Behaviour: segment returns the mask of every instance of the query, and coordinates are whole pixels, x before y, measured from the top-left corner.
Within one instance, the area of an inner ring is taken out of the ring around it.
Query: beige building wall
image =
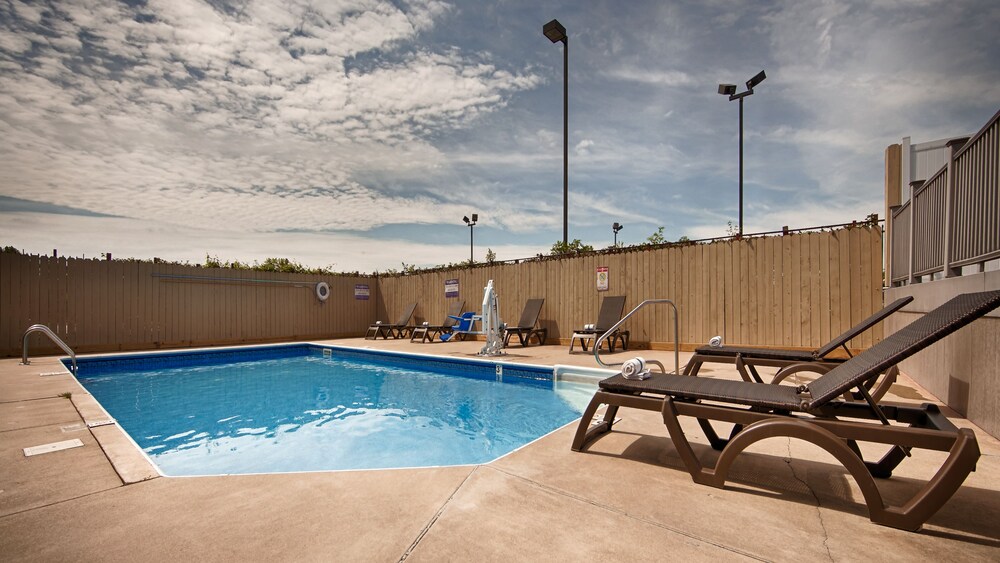
[[[1000,328],[1000,310],[997,310],[902,363],[901,370],[949,406],[994,436],[1000,436]],[[886,301],[912,294],[914,301],[902,311],[890,317],[885,323],[885,335],[891,334],[958,294],[1000,289],[1000,270],[887,289]]]

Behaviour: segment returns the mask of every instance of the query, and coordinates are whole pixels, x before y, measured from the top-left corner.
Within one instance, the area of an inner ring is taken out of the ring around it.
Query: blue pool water
[[[171,476],[432,466],[483,463],[493,460],[579,417],[594,388],[578,383],[552,382],[551,369],[506,364],[499,375],[493,363],[399,355],[387,355],[336,348],[329,351],[317,346],[295,345],[211,352],[79,359],[78,379],[165,474]]]

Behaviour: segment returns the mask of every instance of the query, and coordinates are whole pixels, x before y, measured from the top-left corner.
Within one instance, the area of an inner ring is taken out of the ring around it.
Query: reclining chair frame
[[[573,451],[582,451],[591,441],[610,431],[620,406],[660,412],[671,439],[694,482],[722,489],[734,459],[750,445],[765,438],[784,437],[801,439],[817,445],[835,457],[858,483],[873,523],[915,531],[954,494],[973,470],[981,453],[973,431],[956,428],[934,404],[892,405],[875,401],[865,384],[901,361],[1000,306],[1000,291],[960,295],[808,384],[796,387],[660,373],[645,380],[626,380],[620,373],[599,383],[600,388],[584,412],[572,445]],[[935,475],[904,505],[888,506],[876,485],[875,478],[887,478],[914,448],[948,452],[948,456]],[[722,451],[713,468],[701,465],[678,420],[681,416],[695,417],[714,449]],[[891,446],[878,462],[865,461],[857,442],[867,442]],[[734,424],[729,439],[721,439],[710,422],[714,421]],[[848,402],[834,398],[855,387],[865,402]],[[602,420],[591,423],[600,405],[608,405]]]

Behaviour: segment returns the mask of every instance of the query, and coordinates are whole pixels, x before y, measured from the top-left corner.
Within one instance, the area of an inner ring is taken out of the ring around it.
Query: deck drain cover
[[[86,423],[89,428],[101,427],[100,426],[112,425],[116,423],[115,419],[105,419],[103,420],[94,421]]]
[[[77,439],[63,441],[25,448],[23,450],[26,457],[59,451],[83,446],[84,445],[81,440]]]

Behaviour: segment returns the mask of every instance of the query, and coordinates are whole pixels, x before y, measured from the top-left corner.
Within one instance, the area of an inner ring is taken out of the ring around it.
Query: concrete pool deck
[[[181,478],[160,477],[115,424],[97,425],[107,417],[70,375],[39,375],[62,370],[56,357],[44,357],[22,367],[16,359],[0,360],[0,559],[24,561],[246,561],[410,561],[747,560],[999,560],[1000,549],[1000,443],[962,418],[952,418],[958,426],[974,428],[983,454],[976,470],[949,502],[916,534],[871,524],[855,483],[827,453],[803,442],[776,438],[755,445],[734,464],[734,480],[721,490],[695,484],[682,466],[657,413],[623,410],[616,431],[593,443],[586,454],[569,449],[575,422],[499,460],[484,465],[440,468]],[[425,344],[357,338],[324,342],[339,345],[473,358],[483,343],[465,342]],[[902,464],[891,479],[878,484],[890,502],[914,491],[916,478],[925,478],[945,454],[921,451]],[[593,356],[551,345],[525,348],[513,345],[504,361],[595,367]],[[904,376],[886,399],[914,402],[937,400]],[[83,446],[26,458],[23,448],[79,438]],[[673,352],[643,350],[606,356],[617,363],[637,354],[673,365]],[[704,376],[737,378],[731,366],[715,365],[701,371]],[[685,421],[692,440],[706,445],[695,423]],[[712,456],[707,444],[698,454]]]

